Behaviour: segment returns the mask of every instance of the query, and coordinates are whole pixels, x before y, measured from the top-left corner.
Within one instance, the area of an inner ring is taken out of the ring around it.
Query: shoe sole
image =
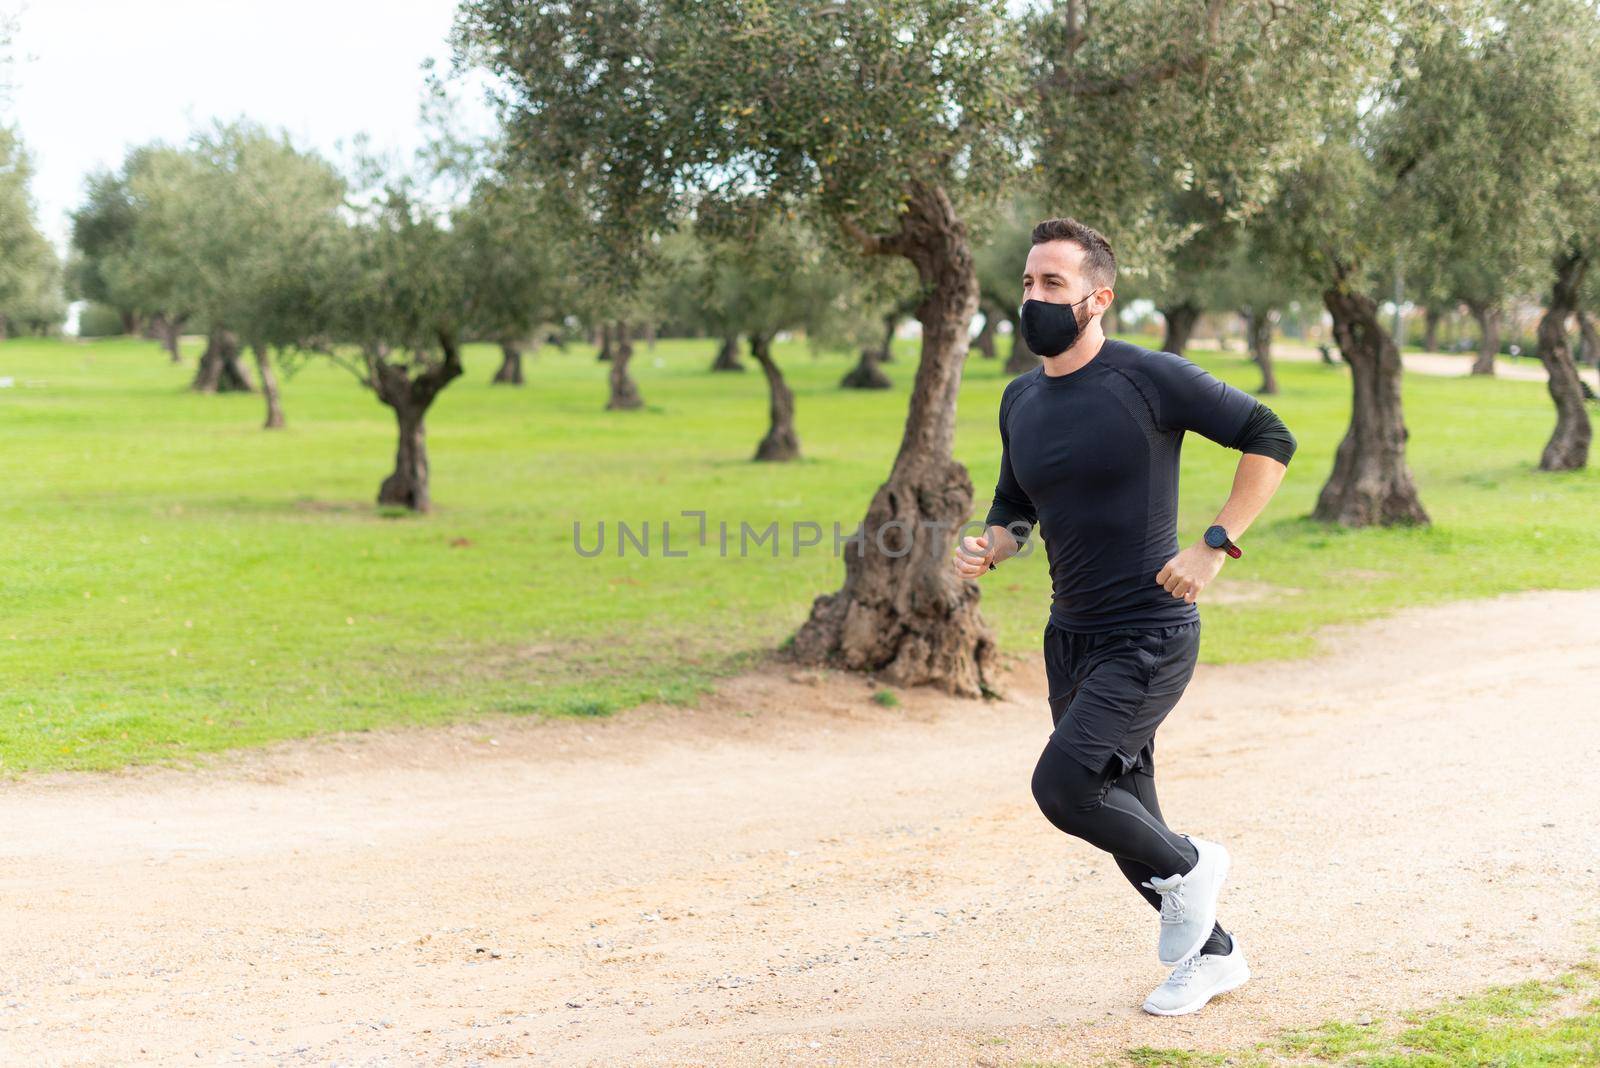
[[[1164,1009],[1152,1007],[1148,1001],[1142,1005],[1143,1010],[1153,1015],[1174,1016],[1190,1014],[1199,1010],[1216,997],[1236,989],[1249,981],[1252,976],[1247,964],[1242,974],[1209,991],[1196,1000],[1174,1009]]]
[[[1231,861],[1231,855],[1225,847],[1218,844],[1218,848],[1222,850],[1222,858],[1213,882],[1211,899],[1213,903],[1211,912],[1210,923],[1205,924],[1199,937],[1181,956],[1171,960],[1158,957],[1160,963],[1166,966],[1173,967],[1197,953],[1209,939],[1215,926],[1221,887],[1229,872]]]

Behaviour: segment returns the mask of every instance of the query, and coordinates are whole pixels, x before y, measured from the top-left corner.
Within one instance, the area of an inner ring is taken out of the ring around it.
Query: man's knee
[[[1053,743],[1048,743],[1036,766],[1032,781],[1033,795],[1041,811],[1051,823],[1067,833],[1077,834],[1103,803],[1106,786],[1105,778],[1095,775]]]

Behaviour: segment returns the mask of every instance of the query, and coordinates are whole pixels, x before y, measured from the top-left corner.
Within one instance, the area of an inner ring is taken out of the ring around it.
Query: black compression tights
[[[1161,816],[1152,775],[1138,767],[1116,779],[1094,774],[1053,743],[1047,743],[1033,775],[1032,790],[1042,812],[1058,829],[1082,839],[1112,855],[1123,874],[1152,906],[1160,908],[1160,894],[1140,884],[1150,878],[1189,872],[1198,858],[1193,845],[1170,829]],[[1201,953],[1227,953],[1231,947],[1231,941],[1218,922]]]

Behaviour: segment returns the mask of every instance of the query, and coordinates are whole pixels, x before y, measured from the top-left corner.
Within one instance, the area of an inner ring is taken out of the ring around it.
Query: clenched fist
[[[964,578],[977,579],[987,572],[991,563],[997,563],[1014,554],[1018,547],[1013,535],[1003,527],[993,526],[981,536],[970,536],[962,538],[954,559],[957,572]]]
[[[1201,542],[1186,548],[1165,563],[1154,580],[1173,596],[1192,604],[1201,592],[1218,573],[1227,557],[1226,553]]]

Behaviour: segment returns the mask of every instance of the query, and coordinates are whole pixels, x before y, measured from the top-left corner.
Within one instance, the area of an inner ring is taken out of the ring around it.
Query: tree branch
[[[846,216],[841,218],[840,224],[845,233],[860,244],[864,255],[904,255],[903,232],[890,235],[870,234],[854,220]]]
[[[1115,95],[1173,79],[1188,74],[1205,75],[1209,67],[1210,51],[1218,36],[1227,0],[1209,0],[1199,46],[1178,57],[1149,64],[1119,76],[1103,77],[1075,74],[1058,65],[1042,88],[1065,91],[1075,96],[1088,97],[1102,97]],[[1084,42],[1088,34],[1077,27],[1075,6],[1069,5],[1068,59],[1072,56]]]
[[[369,373],[364,374],[358,365],[338,353],[329,345],[318,343],[308,343],[302,346],[305,350],[321,355],[330,360],[335,365],[344,369],[353,375],[359,383],[366,387],[375,389]]]

